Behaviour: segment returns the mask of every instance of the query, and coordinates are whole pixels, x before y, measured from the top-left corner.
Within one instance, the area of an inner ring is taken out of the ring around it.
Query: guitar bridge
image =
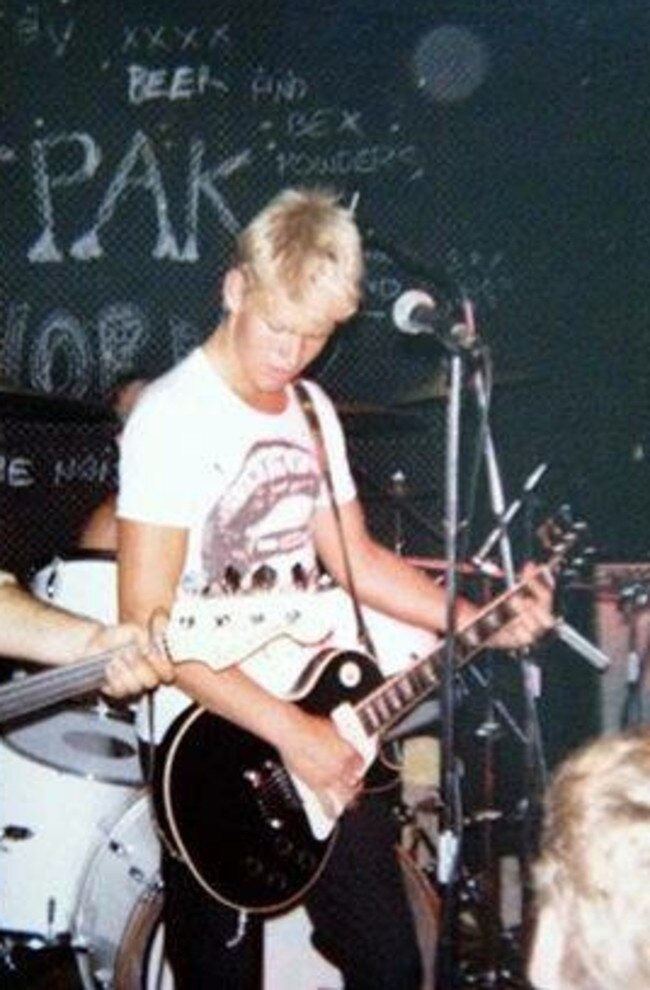
[[[272,760],[267,760],[257,769],[245,769],[243,775],[250,785],[262,816],[272,830],[278,831],[286,826],[287,814],[301,809],[302,804],[298,794],[288,773],[280,763]]]

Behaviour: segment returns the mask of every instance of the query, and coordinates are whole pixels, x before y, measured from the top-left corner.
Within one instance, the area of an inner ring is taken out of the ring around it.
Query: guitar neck
[[[368,737],[380,736],[428,694],[439,685],[439,671],[445,644],[443,640],[433,652],[413,663],[407,670],[395,675],[382,684],[355,706],[355,711],[363,730]],[[526,594],[533,577],[509,590],[490,604],[467,626],[456,632],[454,662],[456,670],[460,669],[482,650],[492,637],[517,616],[516,597]],[[538,569],[535,576],[551,583],[549,566]]]
[[[72,699],[99,688],[103,682],[107,658],[106,653],[102,655],[27,676],[0,686],[0,723],[29,714],[34,711]]]

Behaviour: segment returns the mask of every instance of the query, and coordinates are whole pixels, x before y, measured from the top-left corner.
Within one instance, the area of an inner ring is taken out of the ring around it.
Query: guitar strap
[[[348,549],[343,530],[340,509],[337,501],[326,447],[319,417],[308,389],[302,380],[297,380],[293,385],[313,440],[319,464],[326,486],[338,533],[345,573],[356,625],[358,642],[371,656],[376,658],[377,654],[359,603]]]

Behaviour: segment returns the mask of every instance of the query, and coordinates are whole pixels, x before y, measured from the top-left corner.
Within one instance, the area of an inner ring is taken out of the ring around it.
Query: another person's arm
[[[77,615],[36,599],[8,574],[1,574],[0,579],[0,654],[15,659],[23,659],[49,665],[63,665],[109,651],[114,653],[107,661],[105,690],[113,696],[120,697],[137,694],[155,687],[161,681],[171,681],[174,672],[172,665],[151,647],[146,629],[130,624],[107,627],[91,619]]]

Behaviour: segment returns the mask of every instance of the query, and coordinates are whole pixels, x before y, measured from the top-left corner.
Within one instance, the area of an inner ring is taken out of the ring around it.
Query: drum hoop
[[[35,567],[31,573],[32,578],[49,568],[58,566],[62,564],[78,562],[109,562],[116,563],[117,556],[115,551],[88,548],[77,550],[73,549],[64,553],[57,554],[41,562]]]
[[[435,982],[435,953],[440,929],[440,902],[436,891],[427,879],[424,871],[411,854],[398,844],[394,849],[401,869],[416,927],[417,938],[423,969],[423,981],[421,990],[434,990]],[[419,921],[427,924],[427,919],[431,930],[425,932]],[[410,892],[415,888],[417,889],[417,902]],[[424,911],[417,911],[419,907]]]
[[[126,780],[118,774],[117,767],[114,774],[109,772],[85,772],[80,769],[76,769],[69,765],[57,764],[52,759],[29,752],[22,746],[11,740],[11,732],[1,732],[0,741],[16,754],[37,764],[60,773],[64,773],[76,778],[90,781],[94,783],[103,783],[138,788],[142,786],[142,780]],[[56,709],[51,709],[49,717],[38,720],[43,722],[48,721],[56,714]],[[120,724],[130,724],[122,719],[115,719]],[[65,712],[66,708],[60,708],[59,714]],[[137,757],[137,750],[134,746],[134,756]]]
[[[156,889],[145,892],[138,898],[130,914],[115,956],[113,989],[118,990],[142,990],[143,978],[151,947],[153,934],[162,917],[164,897],[162,884]]]

